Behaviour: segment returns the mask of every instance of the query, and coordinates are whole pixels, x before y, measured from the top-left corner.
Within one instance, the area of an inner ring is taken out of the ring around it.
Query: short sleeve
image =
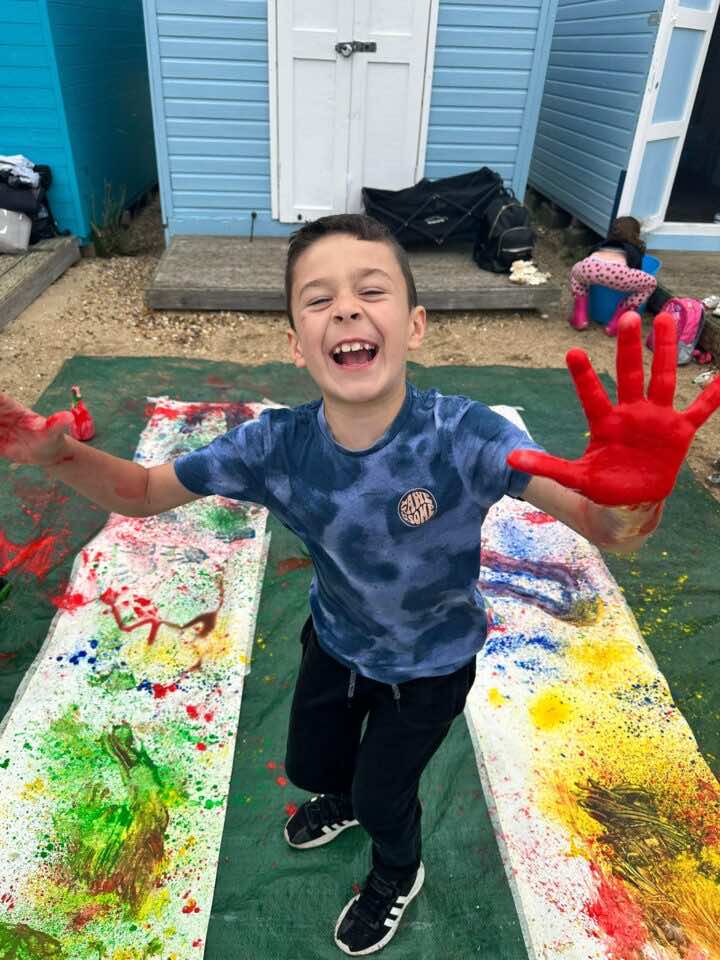
[[[174,463],[177,479],[190,491],[199,495],[220,495],[234,499],[264,504],[267,497],[266,478],[266,466],[273,433],[271,411],[262,413],[258,418],[246,421],[204,447],[179,457]]]
[[[526,432],[502,416],[480,403],[470,403],[457,424],[452,436],[453,452],[456,465],[471,496],[487,508],[505,496],[522,497],[531,477],[527,473],[511,468],[507,462],[507,455],[515,449],[530,449],[542,451],[542,447],[533,441]]]

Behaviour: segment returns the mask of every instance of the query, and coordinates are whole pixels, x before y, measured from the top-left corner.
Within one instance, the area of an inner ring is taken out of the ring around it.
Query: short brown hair
[[[613,221],[608,232],[607,239],[609,241],[632,244],[638,248],[643,255],[646,249],[646,245],[641,238],[641,224],[637,219],[631,216],[622,216]]]
[[[344,234],[359,240],[384,243],[391,248],[399,265],[406,284],[408,305],[411,310],[418,304],[417,292],[407,253],[383,224],[371,217],[361,214],[338,214],[323,217],[305,224],[290,236],[285,272],[285,286],[286,308],[290,324],[294,330],[294,322],[292,314],[291,299],[295,265],[299,257],[313,244],[327,236],[335,234]]]

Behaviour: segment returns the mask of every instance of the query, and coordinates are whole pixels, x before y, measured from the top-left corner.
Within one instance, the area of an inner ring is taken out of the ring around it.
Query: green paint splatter
[[[53,821],[56,848],[64,852],[61,868],[65,877],[66,892],[57,907],[68,916],[102,904],[121,906],[136,915],[155,888],[165,866],[164,836],[169,822],[169,809],[185,801],[185,795],[177,780],[177,773],[154,764],[143,746],[137,743],[129,725],[121,724],[98,736],[70,710],[49,728],[43,751],[50,759],[49,779],[59,802]]]
[[[40,931],[35,930],[24,924],[7,924],[0,921],[0,960],[63,960],[65,954],[60,941]]]
[[[101,688],[105,693],[112,694],[137,688],[138,684],[136,679],[131,672],[119,669],[103,673],[89,674],[87,679],[90,686]]]
[[[232,509],[219,506],[203,512],[201,522],[204,527],[213,531],[222,541],[231,542],[241,539],[249,539],[255,536],[255,531],[248,523],[248,514],[246,509],[240,507]]]

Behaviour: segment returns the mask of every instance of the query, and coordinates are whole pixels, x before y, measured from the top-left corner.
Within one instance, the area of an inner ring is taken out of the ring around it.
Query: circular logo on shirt
[[[437,503],[432,493],[423,488],[418,488],[409,491],[403,495],[398,504],[398,514],[403,523],[412,527],[421,525],[434,517],[437,512]]]

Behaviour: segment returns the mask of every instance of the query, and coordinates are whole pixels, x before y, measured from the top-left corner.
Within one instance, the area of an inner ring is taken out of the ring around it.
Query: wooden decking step
[[[285,307],[284,270],[287,242],[285,238],[257,238],[252,241],[245,237],[176,236],[171,241],[146,292],[146,301],[151,308],[161,310],[209,310],[283,311]],[[445,310],[546,309],[559,300],[560,288],[550,283],[538,286],[523,286],[511,283],[506,275],[481,271],[473,262],[470,248],[411,252],[410,258],[421,304],[431,310]]]
[[[21,254],[0,254],[0,329],[13,320],[74,263],[81,257],[76,237],[57,237],[38,242],[26,252]]]

